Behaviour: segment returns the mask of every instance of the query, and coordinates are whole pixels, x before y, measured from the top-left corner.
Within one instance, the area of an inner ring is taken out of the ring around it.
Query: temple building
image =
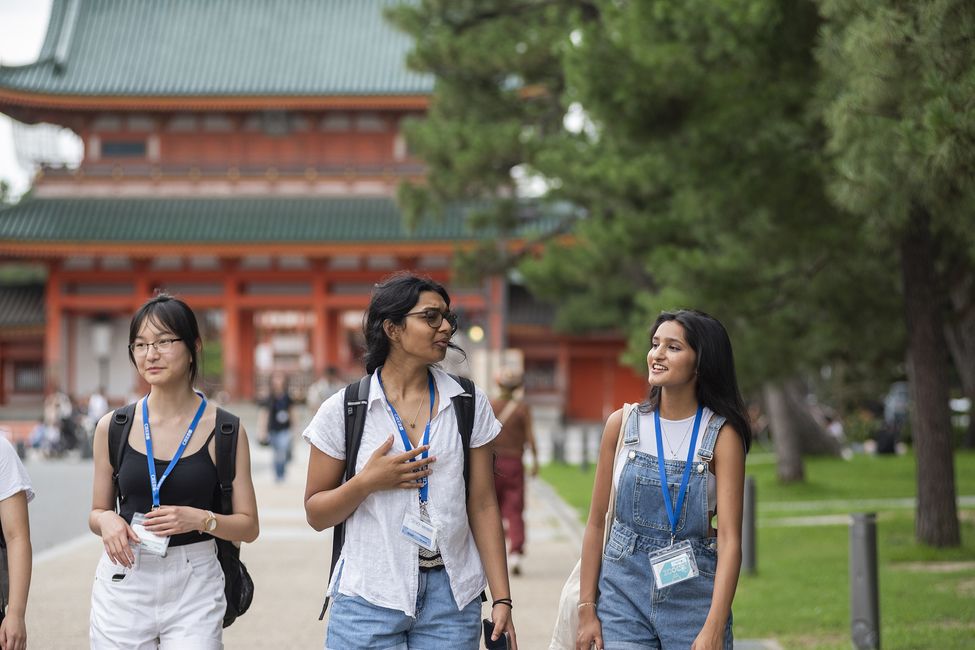
[[[618,333],[574,337],[552,331],[552,310],[501,276],[466,287],[453,276],[453,257],[485,236],[471,231],[461,205],[408,230],[394,198],[401,181],[424,179],[424,163],[411,154],[400,128],[405,119],[425,114],[434,80],[405,67],[411,41],[384,20],[385,0],[158,0],[54,0],[48,30],[36,63],[0,69],[0,112],[27,124],[48,123],[68,127],[82,139],[85,154],[78,168],[42,164],[28,198],[0,213],[0,263],[30,262],[44,266],[43,283],[0,287],[0,404],[37,401],[55,387],[82,398],[102,385],[113,402],[125,400],[142,388],[125,352],[132,311],[159,290],[186,299],[201,319],[205,342],[204,371],[209,387],[238,400],[255,397],[273,370],[286,371],[299,389],[332,366],[351,379],[361,372],[361,322],[373,284],[396,270],[414,270],[447,284],[461,319],[460,343],[468,351],[470,372],[483,384],[506,353],[525,365],[527,395],[536,402],[565,406],[567,418],[598,421],[625,399],[639,399],[646,381],[617,362],[625,342]]]

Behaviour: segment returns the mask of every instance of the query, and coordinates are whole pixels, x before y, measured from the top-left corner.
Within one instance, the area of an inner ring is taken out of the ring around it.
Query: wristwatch
[[[217,525],[217,520],[214,514],[210,511],[206,511],[207,517],[204,521],[203,528],[203,532],[212,532],[216,529]]]

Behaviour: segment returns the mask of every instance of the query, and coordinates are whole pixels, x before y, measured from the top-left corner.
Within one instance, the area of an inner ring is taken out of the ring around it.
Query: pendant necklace
[[[677,451],[681,449],[689,434],[693,428],[694,422],[694,418],[692,417],[689,425],[677,448]],[[671,453],[673,459],[679,459],[677,453],[671,443],[670,437],[668,434],[665,438],[667,444],[670,449]]]
[[[420,410],[424,403],[421,396],[421,400],[419,404],[412,420],[410,423],[411,428],[416,429],[416,424]]]

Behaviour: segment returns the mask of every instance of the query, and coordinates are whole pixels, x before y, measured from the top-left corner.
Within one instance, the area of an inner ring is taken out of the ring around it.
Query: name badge
[[[662,589],[698,576],[699,572],[693,550],[689,541],[685,540],[661,550],[651,553],[649,557],[657,588]]]
[[[434,553],[437,549],[437,529],[431,522],[427,521],[415,514],[407,513],[404,518],[401,529],[401,534],[419,546]]]
[[[133,530],[140,539],[140,547],[147,552],[165,558],[170,540],[169,536],[159,536],[147,530],[144,525],[145,517],[143,513],[135,513],[132,519],[131,526]]]

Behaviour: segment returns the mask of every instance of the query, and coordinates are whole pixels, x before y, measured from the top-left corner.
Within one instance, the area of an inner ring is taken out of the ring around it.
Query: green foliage
[[[824,72],[821,94],[830,135],[827,147],[836,170],[830,187],[838,203],[855,213],[865,215],[878,230],[900,232],[913,205],[922,203],[935,219],[934,229],[974,241],[971,235],[971,202],[975,185],[975,115],[970,107],[975,91],[975,47],[970,40],[975,27],[975,6],[965,0],[897,1],[824,0],[819,4],[828,21],[816,53]]]
[[[514,196],[516,171],[544,182],[544,202],[570,202],[583,212],[558,221],[556,233],[571,227],[574,246],[553,239],[540,255],[507,254],[503,246],[485,246],[461,261],[462,268],[496,273],[515,263],[533,293],[558,304],[558,328],[573,331],[619,329],[631,337],[629,360],[637,367],[645,361],[647,327],[660,310],[691,306],[711,312],[728,326],[734,340],[741,377],[748,387],[857,354],[849,373],[868,372],[879,381],[895,374],[903,339],[895,263],[888,249],[868,241],[862,222],[834,209],[822,181],[824,128],[815,107],[819,71],[812,54],[820,22],[813,3],[763,0],[590,2],[510,0],[451,2],[430,0],[391,11],[391,18],[417,40],[410,64],[437,76],[431,111],[406,129],[411,148],[430,165],[426,184],[402,188],[401,201],[412,220],[453,201],[503,199],[493,211],[482,211],[480,223],[491,223],[502,239],[511,238],[524,220]]]

